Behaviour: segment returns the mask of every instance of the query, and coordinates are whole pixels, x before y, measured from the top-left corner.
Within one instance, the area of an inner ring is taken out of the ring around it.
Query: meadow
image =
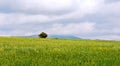
[[[0,37],[0,66],[120,66],[120,41],[114,41],[96,40],[81,40],[63,39],[49,39],[31,38],[27,38],[9,37]]]

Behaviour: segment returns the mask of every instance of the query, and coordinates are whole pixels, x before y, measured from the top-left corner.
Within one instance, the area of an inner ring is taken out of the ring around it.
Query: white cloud
[[[37,14],[39,15],[33,15],[18,13],[12,13],[8,14],[4,13],[0,13],[0,25],[10,25],[8,24],[12,25],[11,24],[13,25],[18,24],[31,23],[47,23],[55,20],[62,19],[56,16],[51,17],[49,16],[41,15]]]
[[[85,34],[89,33],[94,30],[95,23],[88,22],[84,22],[82,23],[71,23],[66,25],[62,24],[54,24],[52,28],[46,30],[48,33],[53,34],[75,34],[76,35],[81,34]]]
[[[110,15],[108,16],[120,15],[120,11],[119,13],[120,9],[120,4],[119,6],[120,2],[116,2],[114,3],[104,4],[99,10],[99,14],[104,16],[108,15],[106,16]]]

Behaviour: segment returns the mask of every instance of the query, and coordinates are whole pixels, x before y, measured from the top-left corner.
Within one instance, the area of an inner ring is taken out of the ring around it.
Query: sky
[[[3,36],[23,36],[34,35],[38,34],[42,32],[45,32],[50,35],[74,35],[74,36],[86,39],[97,39],[120,40],[120,0],[0,0],[0,35]]]

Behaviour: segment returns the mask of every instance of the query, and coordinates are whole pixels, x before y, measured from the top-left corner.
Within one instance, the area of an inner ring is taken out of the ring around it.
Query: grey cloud
[[[51,15],[49,14],[54,15],[59,15],[68,13],[73,12],[76,8],[77,5],[76,5],[74,1],[70,0],[69,2],[69,0],[65,0],[65,4],[63,0],[63,2],[61,1],[57,1],[59,2],[52,0],[50,0],[50,1],[50,3],[48,2],[49,0],[43,1],[45,0],[9,0],[11,1],[5,0],[1,0],[0,3],[0,12],[7,13],[19,13],[34,14],[38,14]]]
[[[110,3],[119,2],[120,0],[105,0],[106,3]]]
[[[71,4],[62,9],[51,8],[46,10],[46,9],[47,8],[43,9],[45,7],[36,7],[37,5],[31,8],[36,9],[32,11],[28,11],[32,9],[28,6],[32,6],[34,4],[30,5],[29,3],[27,8],[27,5],[23,5],[20,3],[24,3],[24,4],[26,3],[21,0],[19,3],[18,0],[13,0],[9,1],[5,0],[1,3],[2,0],[0,2],[0,13],[1,11],[0,18],[1,18],[0,21],[0,34],[13,35],[27,35],[36,34],[42,31],[44,31],[48,33],[53,34],[57,32],[59,34],[61,34],[63,29],[66,32],[64,34],[73,34],[73,31],[74,32],[78,33],[73,35],[76,35],[83,38],[104,39],[119,39],[120,33],[119,28],[120,30],[120,1],[116,0],[104,0],[105,2],[102,1],[101,0],[91,0],[98,3],[97,5],[95,4],[91,6],[89,0],[83,0],[89,3],[86,4],[88,5],[81,6],[77,4],[74,2]],[[80,24],[86,22],[87,22],[91,24],[92,26],[87,25],[87,26],[82,24],[82,25]],[[89,28],[93,30],[90,30],[90,31],[86,29]],[[22,9],[22,7],[25,7],[25,9]],[[96,1],[101,1],[100,3]],[[60,8],[64,6],[59,6]],[[72,26],[76,26],[76,28],[74,27]],[[68,0],[66,0],[67,3]],[[67,29],[69,31],[66,31]],[[41,0],[36,0],[39,1]],[[31,1],[33,0],[29,0]],[[69,5],[69,3],[67,4]],[[57,27],[56,25],[57,23]],[[94,23],[94,27],[93,25]],[[87,28],[85,28],[86,26]]]

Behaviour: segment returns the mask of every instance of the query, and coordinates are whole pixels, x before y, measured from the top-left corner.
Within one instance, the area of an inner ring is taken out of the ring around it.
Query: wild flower
[[[4,51],[4,48],[0,48],[0,51]]]

